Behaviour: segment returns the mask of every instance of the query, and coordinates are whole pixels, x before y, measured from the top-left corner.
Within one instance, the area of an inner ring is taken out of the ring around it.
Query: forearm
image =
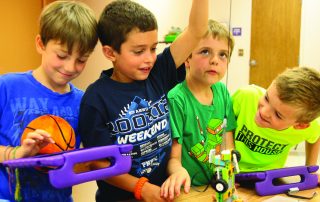
[[[175,158],[171,158],[168,163],[167,172],[168,170],[168,175],[170,175],[178,171],[183,168],[182,163],[181,165],[181,160]]]
[[[193,0],[189,18],[189,23],[188,28],[191,33],[192,31],[193,36],[200,39],[201,38],[203,37],[207,30],[208,24],[208,15],[209,1],[207,0]]]
[[[12,148],[9,146],[0,146],[0,162],[2,162],[6,160],[8,160],[8,154],[9,152]]]
[[[139,179],[139,178],[133,176],[129,174],[122,174],[124,175],[120,175],[109,178],[105,180],[108,183],[114,186],[127,191],[133,193],[134,191],[135,186]]]
[[[226,132],[225,137],[226,135],[225,139],[226,143],[226,149],[229,149],[230,150],[235,148],[233,134],[233,132]]]
[[[170,46],[171,53],[174,59],[176,66],[179,67],[188,57],[199,42],[203,36],[204,36],[208,29],[208,0],[193,0],[191,9],[189,17],[189,22],[188,26]]]
[[[317,165],[318,156],[319,152],[320,144],[320,139],[319,139],[313,144],[311,144],[306,142],[305,145],[306,161],[307,162],[305,162],[307,166],[312,165]]]
[[[18,147],[14,147],[7,145],[9,146],[0,146],[0,163],[4,162],[4,161],[18,158],[22,158],[23,156],[21,155]]]
[[[105,181],[110,184],[126,191],[130,192],[134,194],[136,186],[140,178],[135,177],[129,174],[125,174],[121,175],[106,179]],[[141,190],[141,196],[143,200],[152,200],[158,198],[159,200],[160,196],[160,187],[155,185],[148,182],[145,182],[142,187]]]

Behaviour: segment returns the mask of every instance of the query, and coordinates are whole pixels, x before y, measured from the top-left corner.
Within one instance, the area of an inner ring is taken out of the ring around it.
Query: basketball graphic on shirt
[[[29,132],[33,132],[37,129],[41,129],[47,131],[50,135],[51,133],[51,137],[55,142],[56,143],[51,143],[47,145],[40,150],[38,154],[50,154],[65,151],[74,150],[75,148],[75,134],[73,129],[71,125],[64,119],[58,116],[50,115],[43,115],[31,121],[28,125],[24,130],[21,139],[21,143],[26,137]]]

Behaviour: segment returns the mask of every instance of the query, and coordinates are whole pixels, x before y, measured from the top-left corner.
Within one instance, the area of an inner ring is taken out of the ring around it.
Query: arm
[[[181,163],[181,155],[182,145],[178,143],[176,139],[174,139],[173,142],[172,149],[170,157],[168,164],[168,174],[170,175],[166,181],[162,184],[161,189],[161,196],[168,199],[172,200],[174,199],[174,195],[179,196],[180,194],[180,190],[182,185],[184,185],[184,192],[187,193],[189,192],[191,182],[190,177],[188,173]]]
[[[226,149],[227,149],[231,150],[235,148],[234,143],[233,132],[231,131],[227,132],[226,132],[225,136],[226,140]]]
[[[189,22],[188,26],[170,46],[170,50],[175,62],[177,68],[187,59],[188,55],[189,56],[200,40],[205,34],[207,30],[208,24],[208,0],[193,0],[189,18]]]
[[[134,193],[134,189],[137,182],[140,179],[129,174],[124,174],[122,175],[121,175],[109,178],[105,181],[110,184],[117,187],[127,191],[130,192]],[[141,194],[143,202],[144,201],[164,201],[164,199],[160,198],[160,187],[156,185],[147,182],[143,185]]]
[[[6,160],[15,159],[33,156],[37,154],[42,148],[49,144],[54,143],[55,143],[50,134],[43,130],[38,129],[34,131],[29,133],[28,133],[26,138],[22,142],[20,147],[2,146],[0,146],[0,153],[2,156],[0,162],[2,162]]]
[[[316,142],[312,144],[307,142],[306,141],[305,145],[306,161],[307,162],[305,162],[307,166],[313,165],[317,165],[317,161],[319,152],[320,144],[320,137]]]

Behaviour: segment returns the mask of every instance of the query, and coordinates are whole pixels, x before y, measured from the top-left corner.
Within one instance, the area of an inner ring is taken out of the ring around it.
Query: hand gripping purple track
[[[82,183],[95,180],[103,179],[114,176],[126,173],[130,171],[131,167],[131,156],[127,155],[121,155],[128,153],[132,150],[133,146],[131,145],[113,145],[109,146],[105,146],[83,149],[56,154],[52,155],[36,156],[34,157],[10,160],[3,162],[3,165],[13,168],[22,167],[45,166],[56,166],[59,168],[49,171],[49,178],[52,185],[57,188],[63,188]],[[114,161],[113,165],[109,167],[92,171],[85,172],[81,173],[74,173],[73,168],[75,164],[85,162],[101,159],[111,157]]]
[[[317,187],[318,182],[318,178],[317,174],[311,174],[317,171],[319,167],[317,166],[299,166],[295,167],[291,167],[279,169],[258,172],[248,173],[241,173],[236,175],[236,182],[247,181],[251,181],[249,180],[255,181],[255,187],[257,194],[262,196],[278,194],[287,192],[291,188],[299,188],[299,190],[303,190],[310,189]],[[297,176],[300,175],[300,182],[295,183],[275,185],[273,182],[274,179],[293,176]]]

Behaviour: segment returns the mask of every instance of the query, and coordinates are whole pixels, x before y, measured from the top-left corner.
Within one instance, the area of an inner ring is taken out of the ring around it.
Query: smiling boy
[[[320,134],[320,99],[319,95],[320,89],[320,73],[315,69],[304,67],[287,69],[273,81],[267,90],[257,86],[251,85],[237,90],[232,97],[234,110],[237,120],[237,127],[235,133],[235,147],[241,154],[241,160],[239,164],[241,172],[261,171],[284,167],[286,160],[291,149],[296,145],[302,142],[306,142],[306,165],[316,165],[317,161],[320,142],[319,138]]]

